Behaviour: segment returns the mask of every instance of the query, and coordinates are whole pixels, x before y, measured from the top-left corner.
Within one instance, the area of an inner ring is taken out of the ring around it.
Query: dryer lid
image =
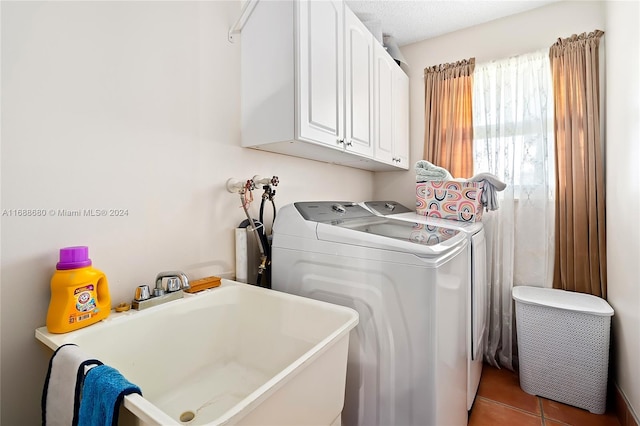
[[[394,214],[388,217],[396,219],[427,224],[431,227],[438,226],[457,229],[469,234],[474,234],[484,227],[483,226],[482,222],[467,222],[422,215],[415,212],[404,212],[402,213]]]
[[[381,217],[349,219],[328,224],[319,223],[317,227],[317,235],[319,240],[323,240],[367,247],[399,251],[414,254],[421,257],[429,257],[443,254],[465,241],[465,234],[450,228],[431,227],[427,228],[425,225]]]

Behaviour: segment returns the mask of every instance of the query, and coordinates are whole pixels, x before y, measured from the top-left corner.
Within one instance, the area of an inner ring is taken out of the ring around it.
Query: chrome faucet
[[[184,272],[178,271],[167,271],[165,272],[161,272],[157,274],[156,279],[155,287],[153,292],[154,296],[161,296],[165,294],[180,290],[185,290],[190,288],[189,280]],[[166,291],[162,284],[164,278],[168,278]]]
[[[155,286],[152,294],[150,294],[148,286],[144,285],[138,287],[132,305],[134,309],[140,310],[174,300],[182,298],[184,294],[183,290],[189,289],[190,285],[186,274],[180,271],[168,271],[157,273]],[[166,279],[166,289],[163,285],[163,279]]]

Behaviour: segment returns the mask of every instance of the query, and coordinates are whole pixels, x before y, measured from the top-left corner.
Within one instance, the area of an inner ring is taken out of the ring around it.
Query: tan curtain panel
[[[425,118],[424,159],[449,171],[453,177],[464,178],[473,177],[473,135],[472,112],[472,90],[473,72],[475,65],[475,58],[452,63],[433,66],[425,69]]]
[[[607,291],[606,274],[604,169],[600,119],[599,68],[599,42],[604,32],[597,30],[588,34],[574,35],[569,38],[558,40],[550,49],[555,109],[556,170],[557,174],[556,191],[556,253],[553,287],[591,294],[606,298]]]

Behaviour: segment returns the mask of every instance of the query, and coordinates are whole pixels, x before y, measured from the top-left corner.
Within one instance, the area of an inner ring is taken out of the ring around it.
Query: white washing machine
[[[466,393],[466,324],[465,311],[469,266],[466,234],[456,230],[422,225],[378,216],[355,203],[337,202],[299,202],[282,207],[278,212],[273,229],[272,256],[272,289],[350,307],[360,313],[359,324],[351,333],[342,425],[391,426],[462,426],[467,424]]]
[[[369,201],[360,204],[376,214],[387,217],[425,225],[429,229],[436,227],[444,227],[458,230],[468,235],[470,256],[470,282],[468,295],[467,312],[468,319],[467,340],[468,347],[467,354],[467,409],[471,410],[478,388],[482,371],[485,335],[487,327],[486,320],[488,284],[487,280],[486,243],[484,228],[481,222],[464,222],[420,215],[401,204],[393,201]]]

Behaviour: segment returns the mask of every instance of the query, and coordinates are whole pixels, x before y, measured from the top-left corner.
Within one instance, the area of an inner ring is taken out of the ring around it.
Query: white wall
[[[604,39],[606,46],[606,181],[608,300],[615,312],[613,322],[614,363],[618,385],[632,407],[636,415],[640,415],[640,330],[640,123],[640,58],[640,33],[638,26],[640,19],[640,2],[606,2],[606,33]]]
[[[34,339],[34,328],[44,325],[49,298],[49,283],[61,246],[88,245],[95,266],[107,273],[113,304],[131,299],[136,285],[152,282],[159,271],[177,269],[201,275],[234,272],[233,228],[244,219],[238,196],[228,193],[223,185],[229,177],[247,179],[256,174],[280,176],[276,199],[277,207],[293,201],[320,199],[364,199],[373,197],[373,173],[240,148],[240,45],[227,42],[227,31],[240,13],[240,2],[1,2],[1,105],[2,117],[1,174],[2,180],[1,209],[128,209],[127,217],[2,217],[1,262],[1,424],[39,424],[39,403],[50,351]],[[257,217],[257,202],[252,210]]]
[[[410,207],[415,206],[415,174],[413,168],[414,163],[423,158],[424,118],[424,67],[476,57],[476,64],[534,51],[550,46],[560,37],[567,37],[575,33],[604,29],[604,10],[603,3],[598,1],[569,1],[556,3],[526,12],[402,47],[402,52],[409,66],[408,74],[410,79],[410,169],[406,172],[397,172],[375,173],[375,199],[388,199],[397,201]]]

